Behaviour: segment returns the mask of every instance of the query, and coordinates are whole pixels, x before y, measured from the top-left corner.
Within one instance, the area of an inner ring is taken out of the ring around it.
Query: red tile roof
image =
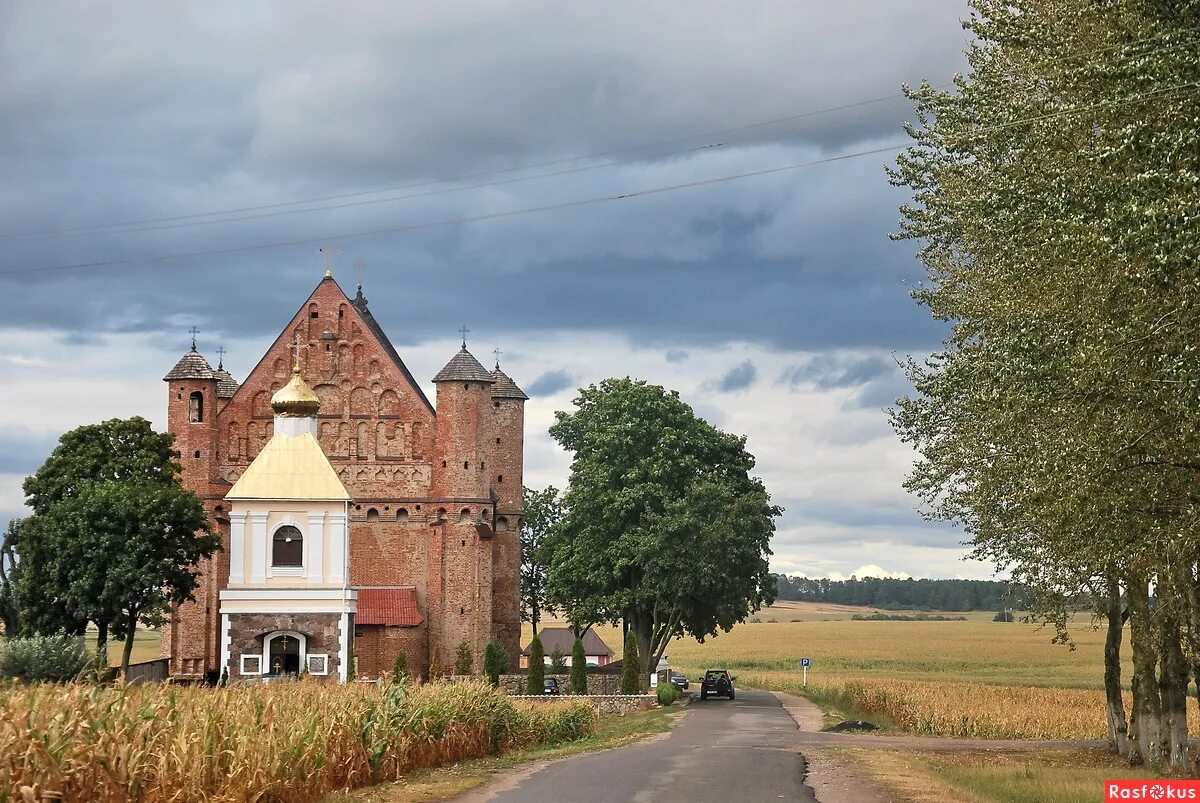
[[[418,626],[425,621],[419,610],[415,589],[411,587],[401,588],[357,588],[358,599],[355,625],[383,625],[413,627]]]

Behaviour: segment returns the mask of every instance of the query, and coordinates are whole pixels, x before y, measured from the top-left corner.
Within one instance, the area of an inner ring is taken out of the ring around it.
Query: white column
[[[232,512],[230,516],[230,569],[229,584],[241,584],[245,582],[245,526],[246,514],[242,512]]]
[[[229,614],[221,614],[221,666],[219,672],[218,679],[220,676],[220,670],[228,671],[231,678],[236,674],[229,668],[230,664],[230,643],[229,626],[230,628]]]
[[[325,543],[324,513],[321,514],[310,514],[307,520],[308,526],[305,538],[307,577],[310,584],[324,583],[324,572],[323,559]]]
[[[267,513],[251,513],[249,516],[252,524],[251,537],[252,566],[251,583],[265,584],[266,576],[266,568],[270,554],[270,546],[267,536]]]
[[[339,585],[344,585],[346,581],[346,573],[348,546],[347,516],[343,514],[330,514],[327,529],[330,547],[330,563],[328,575],[328,582]]]

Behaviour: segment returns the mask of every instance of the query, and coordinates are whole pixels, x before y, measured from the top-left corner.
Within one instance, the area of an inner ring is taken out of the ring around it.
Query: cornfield
[[[357,787],[398,778],[413,769],[484,756],[519,747],[578,739],[592,732],[597,718],[592,706],[576,703],[516,705],[501,693],[483,684],[437,684],[383,687],[299,682],[217,689],[171,686],[104,687],[48,685],[16,686],[0,690],[0,803],[49,800],[166,802],[215,801],[303,802],[317,800],[330,791]]]
[[[815,684],[810,680],[807,691],[815,698],[844,700],[865,714],[884,717],[905,730],[926,735],[996,739],[1100,740],[1108,738],[1104,692],[1099,690],[1001,686],[958,682],[887,680],[876,678],[832,678]],[[771,673],[767,675],[745,675],[744,682],[781,691],[798,692],[801,688],[800,673]],[[1200,735],[1195,706],[1189,706],[1189,729],[1194,736]],[[1125,704],[1127,712],[1132,699],[1126,694]]]

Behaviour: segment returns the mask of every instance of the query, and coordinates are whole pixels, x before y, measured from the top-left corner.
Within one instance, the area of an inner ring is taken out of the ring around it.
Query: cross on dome
[[[500,358],[503,352],[498,346],[492,352],[495,358],[495,362],[496,370],[499,370]]]
[[[188,330],[191,335],[191,349],[195,351],[197,347],[196,338],[200,330],[194,325]]]
[[[302,343],[301,337],[299,333],[296,333],[293,343],[288,348],[294,352],[294,363],[293,368],[294,372],[300,372],[300,356],[301,350],[307,348],[308,344]]]
[[[462,337],[462,346],[465,350],[466,344],[467,336],[471,331],[465,324],[458,330]]]

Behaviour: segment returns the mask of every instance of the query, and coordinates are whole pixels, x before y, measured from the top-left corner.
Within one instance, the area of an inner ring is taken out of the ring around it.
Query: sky
[[[458,327],[468,325],[471,350],[485,363],[499,347],[504,368],[529,393],[525,484],[565,486],[570,459],[546,434],[556,410],[569,409],[577,388],[610,376],[632,376],[674,389],[713,425],[745,436],[758,473],[784,511],[773,544],[773,570],[810,576],[990,577],[992,566],[964,559],[963,534],[948,524],[925,522],[901,485],[915,455],[891,430],[884,409],[909,389],[897,361],[935,351],[946,331],[908,296],[923,274],[912,243],[891,241],[906,193],[889,185],[885,169],[903,143],[912,105],[899,94],[903,83],[945,84],[964,66],[966,3],[953,0],[721,3],[529,2],[0,3],[0,349],[0,521],[23,514],[22,478],[38,466],[64,430],[116,416],[142,415],[165,428],[165,374],[187,347],[195,324],[201,350],[243,378],[320,279],[327,261],[345,289],[361,281],[373,312],[432,398],[430,379],[457,349]]]

